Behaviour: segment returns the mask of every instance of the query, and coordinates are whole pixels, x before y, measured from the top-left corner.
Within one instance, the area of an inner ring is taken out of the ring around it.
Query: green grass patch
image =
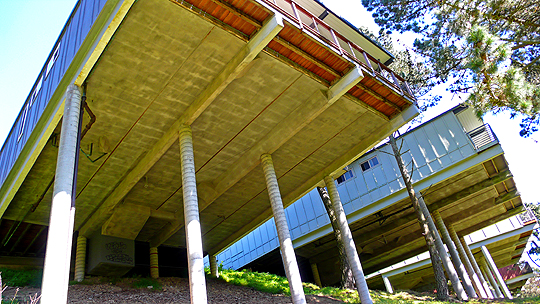
[[[290,291],[287,279],[273,274],[252,272],[247,270],[237,271],[229,269],[225,269],[220,272],[219,278],[227,282],[232,284],[251,287],[259,291],[275,294],[281,294],[290,295]],[[431,304],[454,303],[456,302],[444,302],[436,301],[434,295],[414,292],[400,291],[393,294],[380,291],[370,291],[373,302],[379,304],[416,304],[426,302]],[[308,295],[328,296],[346,303],[360,303],[357,291],[353,290],[330,287],[319,288],[317,285],[310,283],[303,283],[304,293]],[[516,303],[517,304],[540,304],[540,296],[535,297],[517,298],[510,300],[504,300],[500,299],[494,300],[479,300],[473,299],[468,302],[470,304],[483,304],[487,303],[506,304]]]
[[[158,281],[152,278],[137,278],[133,280],[132,285],[135,288],[147,288],[155,291],[159,291],[162,290],[162,284]]]
[[[269,293],[276,294],[280,293],[289,295],[290,293],[289,287],[286,278],[272,274],[266,273],[261,273],[246,271],[236,271],[228,269],[221,271],[220,278],[226,281],[235,285],[248,286],[260,291]]]
[[[43,271],[40,269],[18,269],[0,268],[0,272],[2,277],[2,283],[7,286],[16,287],[22,287],[26,286],[35,287],[41,287],[41,283],[43,275]]]

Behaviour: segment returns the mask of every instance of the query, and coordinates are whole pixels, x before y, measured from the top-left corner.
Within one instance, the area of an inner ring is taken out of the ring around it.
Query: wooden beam
[[[388,121],[390,120],[390,117],[380,111],[376,110],[375,108],[371,106],[354,96],[348,93],[347,92],[344,96],[352,101],[357,104],[371,112]]]
[[[222,0],[209,0],[216,4],[220,6],[226,10],[230,12],[236,16],[252,25],[257,28],[261,28],[262,24],[257,20],[246,14],[238,9],[234,7],[229,3]]]
[[[520,207],[514,208],[509,210],[505,213],[499,215],[472,226],[460,231],[457,235],[462,236],[467,235],[478,230],[486,227],[517,214],[518,214],[524,211],[522,209],[520,205]]]
[[[178,138],[178,129],[182,124],[190,125],[202,114],[215,99],[249,64],[264,48],[283,28],[283,17],[277,14],[268,19],[265,24],[259,31],[223,69],[220,73],[201,93],[197,98],[184,112],[180,117],[126,176],[122,181],[103,202],[100,206],[82,226],[79,233],[83,236],[88,237],[99,228],[112,213],[115,206],[124,198],[140,179],[144,176],[172,145]]]
[[[438,201],[431,203],[431,204],[427,201],[430,212],[440,209],[461,199],[466,198],[479,192],[488,187],[490,187],[502,182],[512,177],[509,171],[503,171],[494,176],[469,187]],[[358,242],[363,243],[367,243],[381,236],[381,229],[390,232],[412,221],[418,220],[415,213],[409,213],[411,214],[399,218],[386,224],[379,229],[367,232],[362,234],[362,239]]]
[[[381,95],[370,88],[362,84],[358,84],[358,87],[362,89],[362,90],[370,95],[380,101],[399,112],[403,111],[402,110],[400,107],[391,102],[387,99]]]
[[[448,205],[448,204],[465,198],[472,194],[476,193],[481,190],[494,185],[498,184],[507,180],[513,177],[513,176],[509,170],[499,172],[497,175],[496,175],[483,181],[462,190],[434,203],[430,204],[430,210],[437,210],[443,205]],[[428,199],[426,198],[429,197],[429,194],[424,196],[424,199]]]
[[[320,60],[314,57],[293,44],[280,37],[275,37],[277,38],[273,40],[278,43],[284,47],[311,61],[313,63],[322,69],[336,77],[341,77],[341,73],[335,70]]]
[[[503,204],[504,203],[520,196],[518,191],[517,190],[513,190],[513,191],[504,194],[498,197],[494,202],[495,205]]]

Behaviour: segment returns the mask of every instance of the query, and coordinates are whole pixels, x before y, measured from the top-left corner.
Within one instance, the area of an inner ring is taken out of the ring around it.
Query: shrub
[[[0,268],[0,272],[2,276],[2,283],[7,286],[16,287],[22,287],[26,286],[35,287],[41,287],[41,284],[43,273],[42,269],[18,269]]]

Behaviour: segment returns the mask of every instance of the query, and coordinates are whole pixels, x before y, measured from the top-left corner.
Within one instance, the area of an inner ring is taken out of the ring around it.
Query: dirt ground
[[[188,279],[176,278],[160,278],[159,281],[163,286],[162,290],[155,291],[150,288],[134,288],[130,286],[129,281],[123,281],[117,284],[103,283],[70,285],[68,295],[68,303],[78,304],[81,303],[120,303],[124,304],[133,303],[154,303],[158,304],[173,303],[190,303]],[[269,303],[292,303],[290,297],[259,292],[249,287],[232,285],[220,280],[214,279],[207,279],[208,302],[216,304],[243,303],[254,303],[258,304]],[[24,287],[19,289],[16,297],[22,303],[31,303],[29,297],[34,296],[40,292],[39,288]],[[319,303],[324,304],[343,303],[343,302],[327,297],[307,295],[307,303]],[[3,292],[4,300],[11,300],[15,296],[16,288],[9,288]]]

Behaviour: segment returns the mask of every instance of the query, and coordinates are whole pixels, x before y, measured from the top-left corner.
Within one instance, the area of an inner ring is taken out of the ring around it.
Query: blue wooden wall
[[[40,118],[82,43],[104,6],[107,0],[79,0],[70,16],[41,71],[20,112],[9,134],[0,151],[0,187],[2,186],[14,164],[28,140],[29,137]]]

